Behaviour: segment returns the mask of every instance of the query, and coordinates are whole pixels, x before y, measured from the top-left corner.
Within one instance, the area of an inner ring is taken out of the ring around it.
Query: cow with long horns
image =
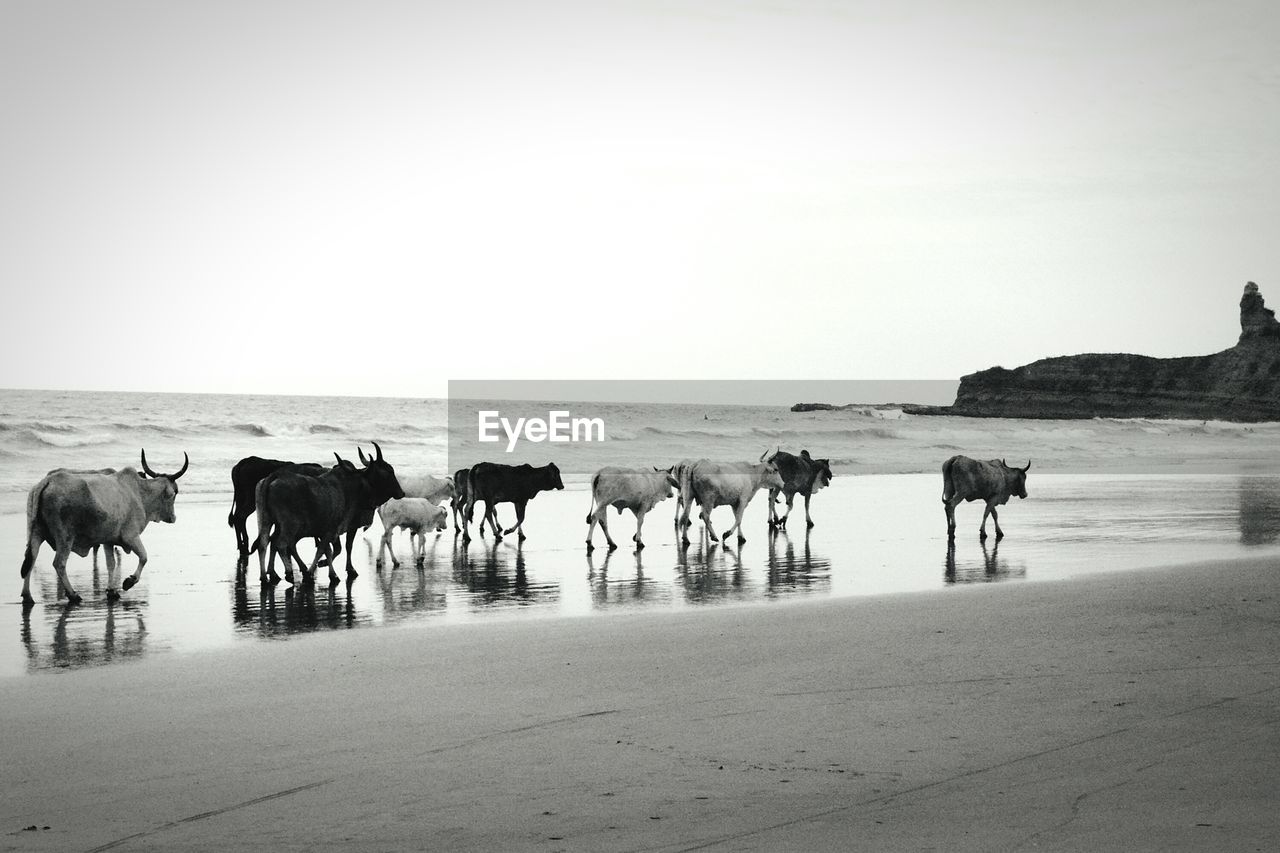
[[[47,541],[55,550],[53,565],[69,603],[76,604],[82,600],[67,577],[66,564],[71,552],[84,557],[96,546],[104,545],[108,570],[107,598],[116,598],[137,584],[147,560],[147,553],[140,536],[150,521],[173,523],[176,519],[174,504],[178,489],[177,482],[188,470],[189,458],[185,452],[183,466],[173,474],[158,473],[149,468],[143,449],[141,459],[142,474],[131,466],[105,474],[106,469],[88,472],[55,469],[30,490],[27,503],[27,546],[21,570],[24,606],[30,607],[35,603],[30,591],[30,580],[38,550]],[[115,545],[138,556],[138,567],[118,588]]]
[[[985,525],[988,514],[994,520],[997,541],[1005,536],[999,524],[996,507],[1006,504],[1012,495],[1026,499],[1026,475],[1031,465],[1030,459],[1024,468],[1009,467],[1003,459],[979,461],[958,454],[950,458],[942,466],[944,485],[942,497],[947,520],[948,538],[954,538],[955,526],[954,508],[962,501],[984,500],[986,505],[980,529],[980,539],[987,539]]]
[[[273,567],[276,556],[283,555],[287,578],[292,582],[294,561],[301,567],[305,580],[312,581],[317,565],[328,564],[331,585],[339,582],[333,564],[341,550],[340,536],[346,532],[348,551],[348,580],[356,575],[350,559],[350,546],[355,534],[380,504],[391,498],[401,498],[404,494],[391,465],[383,459],[381,448],[375,443],[376,457],[368,458],[359,450],[364,469],[334,454],[338,464],[318,476],[310,476],[286,467],[265,478],[259,485],[256,493],[260,579],[264,583],[280,581]],[[297,541],[312,537],[316,543],[315,556],[310,566],[303,561],[296,550]]]

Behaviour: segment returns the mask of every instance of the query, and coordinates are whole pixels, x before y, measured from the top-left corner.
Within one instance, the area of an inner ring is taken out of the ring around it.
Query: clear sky
[[[1223,350],[1238,336],[1237,300],[1247,279],[1280,307],[1280,6],[1272,2],[830,2],[722,0],[593,2],[224,2],[0,0],[0,387],[442,396],[447,378],[952,379],[978,369],[1091,350],[1182,356]]]

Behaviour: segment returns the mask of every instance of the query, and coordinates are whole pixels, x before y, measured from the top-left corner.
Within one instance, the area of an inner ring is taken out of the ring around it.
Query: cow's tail
[[[255,516],[258,530],[249,552],[251,554],[258,552],[263,530],[270,531],[274,522],[267,507],[271,480],[266,480],[262,485],[261,499],[256,501]]]
[[[29,492],[27,502],[27,531],[26,544],[23,562],[20,571],[21,577],[25,579],[30,573],[35,561],[35,549],[31,546],[36,533],[40,533],[42,541],[45,537],[43,529],[39,519],[39,511],[41,499],[48,484],[47,477]]]
[[[953,456],[944,462],[942,469],[944,485],[942,497],[942,501],[945,503],[949,501],[955,492],[952,473],[952,467],[957,457]]]

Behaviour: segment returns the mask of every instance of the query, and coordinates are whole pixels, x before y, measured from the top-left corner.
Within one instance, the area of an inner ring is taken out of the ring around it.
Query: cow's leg
[[[993,513],[994,509],[993,505],[989,502],[986,502],[981,525],[980,526],[980,540],[985,540],[988,535],[985,529],[985,526],[988,516]]]
[[[34,605],[34,599],[30,592],[30,580],[36,557],[40,547],[43,543],[43,538],[41,534],[33,531],[30,535],[20,572],[23,580],[22,598],[24,607],[30,607]]]
[[[795,493],[793,492],[786,495],[786,512],[779,521],[777,525],[781,528],[785,530],[787,522],[792,511]]]
[[[496,505],[491,505],[486,502],[486,519],[494,536],[494,543],[500,542],[504,534],[496,516]],[[483,534],[483,521],[481,533]]]
[[[741,529],[742,519],[746,506],[745,501],[733,507],[735,519],[734,525],[724,532],[722,539],[727,542],[730,533],[737,531],[737,542],[740,545],[746,541]]]
[[[279,583],[281,579],[275,568],[275,562],[279,557],[285,571],[285,578],[289,583],[293,583],[295,578],[292,559],[284,546],[283,539],[272,536],[271,540],[267,574],[267,583],[272,584]]]
[[[348,580],[353,579],[359,575],[354,569],[352,559],[354,538],[357,532],[353,529],[346,532],[346,549],[347,553],[346,560],[346,569]],[[342,551],[335,538],[335,543],[338,547],[339,553]],[[337,553],[334,557],[336,560]],[[369,529],[366,526],[365,530]]]
[[[954,538],[956,524],[954,514],[954,510],[956,505],[956,501],[949,499],[943,499],[945,516],[947,521],[947,531],[949,540]]]
[[[249,542],[246,524],[247,514],[241,512],[239,506],[236,506],[231,513],[230,519],[236,538],[238,553],[242,559],[247,559],[249,554]]]
[[[681,517],[677,525],[677,529],[682,545],[687,546],[691,543],[688,537],[688,532],[690,525],[689,517],[692,509],[692,498],[684,501]]]
[[[645,547],[642,538],[642,527],[646,512],[643,507],[635,512],[637,529],[633,539],[635,543],[637,552],[641,550]]]
[[[294,564],[295,560],[303,575],[303,582],[307,580],[306,573],[306,564],[298,555],[296,549],[296,542],[288,544],[282,536],[278,542],[273,544],[273,548],[279,553],[286,572],[285,579],[291,584],[295,582]]]
[[[588,531],[586,541],[586,550],[589,552],[594,550],[593,537],[595,528],[599,520],[600,512],[600,508],[594,505],[593,499],[593,507],[585,518],[588,525]]]
[[[701,504],[701,516],[708,536],[712,542],[718,542],[711,520],[711,507],[706,504]]]
[[[127,591],[137,584],[140,579],[148,558],[146,550],[140,539],[135,536],[131,541],[126,541],[125,544],[138,558],[138,563],[133,574],[123,580],[121,587],[122,591]]]
[[[815,526],[810,515],[810,506],[811,494],[804,494],[804,505],[806,521],[806,528],[812,528]]]
[[[70,554],[70,545],[62,549],[58,549],[54,555],[53,565],[58,577],[60,586],[67,596],[68,604],[74,605],[80,603],[81,597],[72,587],[66,573],[66,563]]]
[[[260,528],[258,532],[257,547],[260,569],[260,582],[264,584],[269,583],[268,566],[268,551],[271,550],[272,564],[271,568],[274,572],[274,551],[269,544],[269,531]]]
[[[392,529],[384,526],[384,532],[379,544],[378,552],[375,561],[375,566],[379,568],[383,566],[385,562],[384,553],[390,548],[394,562],[394,555],[393,536]],[[395,567],[393,561],[393,568]]]
[[[326,548],[328,559],[330,586],[336,586],[340,580],[336,573],[336,566],[337,560],[342,551],[341,534],[334,536],[329,542]],[[355,532],[352,531],[353,539]],[[348,555],[351,553],[348,548]]]
[[[1004,535],[1002,530],[1000,527],[998,519],[998,514],[995,506],[993,504],[990,509],[992,519],[994,523],[997,542],[1002,539]]]
[[[607,504],[598,508],[596,512],[596,516],[599,520],[600,527],[604,533],[608,547],[609,552],[615,551],[618,546],[612,538],[607,525],[607,512],[609,507]]]
[[[468,543],[471,539],[469,531],[470,524],[473,519],[475,500],[474,495],[469,495],[465,504],[462,521],[462,539],[464,544]]]
[[[106,592],[108,600],[113,600],[119,598],[121,594],[118,585],[118,579],[117,574],[119,566],[115,546],[108,546],[105,551],[108,579]]]
[[[508,535],[513,532],[517,532],[518,536],[518,541],[524,541],[526,537],[522,529],[527,502],[522,501],[515,503],[516,517],[516,524],[503,532]],[[496,512],[495,514],[495,523],[496,521]]]

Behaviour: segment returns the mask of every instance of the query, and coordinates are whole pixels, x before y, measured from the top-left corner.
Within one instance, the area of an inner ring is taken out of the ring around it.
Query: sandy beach
[[[1280,828],[1274,783],[1280,660],[1273,558],[1111,574],[1052,583],[995,585],[776,606],[428,626],[341,633],[149,658],[146,662],[5,680],[4,850],[899,850],[1257,850],[1270,849]]]

